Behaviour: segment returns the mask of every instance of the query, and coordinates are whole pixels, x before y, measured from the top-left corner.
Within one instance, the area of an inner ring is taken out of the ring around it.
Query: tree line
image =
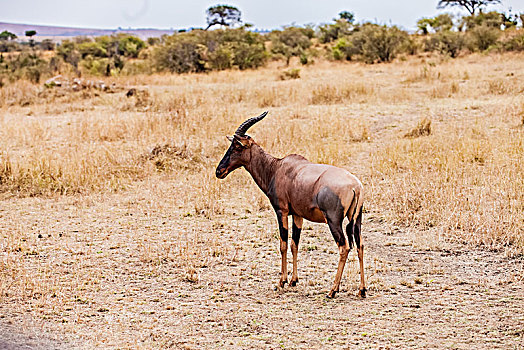
[[[334,60],[359,60],[370,64],[390,61],[401,55],[411,55],[423,52],[436,52],[453,57],[469,52],[492,50],[501,51],[524,51],[524,30],[522,26],[524,15],[481,11],[487,4],[501,2],[498,0],[440,0],[438,7],[463,6],[470,15],[459,17],[443,14],[430,18],[422,18],[417,23],[418,32],[411,34],[394,25],[385,25],[367,22],[356,23],[354,13],[347,11],[341,12],[332,22],[316,26],[291,26],[265,33],[253,32],[249,24],[242,24],[240,11],[233,6],[221,5],[210,7],[207,11],[207,28],[184,31],[144,41],[132,35],[121,34],[91,38],[79,37],[56,44],[49,40],[36,43],[33,38],[37,33],[31,30],[26,33],[30,43],[24,44],[15,41],[17,35],[4,31],[0,33],[0,87],[6,82],[24,78],[38,83],[43,77],[59,74],[115,75],[148,74],[159,72],[183,73],[230,69],[253,69],[264,65],[269,60],[281,60],[288,65],[294,57],[302,64],[310,64],[319,58]],[[54,51],[50,58],[42,52],[46,51]],[[220,26],[219,29],[209,30],[212,26]]]

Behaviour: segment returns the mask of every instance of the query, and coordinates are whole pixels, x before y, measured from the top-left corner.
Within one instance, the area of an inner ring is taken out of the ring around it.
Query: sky
[[[226,4],[234,6],[241,10],[243,22],[252,24],[259,29],[278,29],[286,25],[296,25],[328,23],[341,11],[346,10],[354,13],[358,22],[369,21],[382,24],[395,24],[407,30],[416,28],[416,21],[423,17],[432,17],[440,13],[447,12],[457,14],[467,14],[457,8],[449,8],[445,10],[436,10],[437,0],[235,0],[229,1],[189,0],[48,0],[0,0],[0,22],[113,29],[120,27],[174,29],[206,27],[205,10],[211,6],[218,4]],[[502,0],[502,5],[492,6],[487,9],[507,11],[511,7],[514,13],[524,13],[524,0]]]

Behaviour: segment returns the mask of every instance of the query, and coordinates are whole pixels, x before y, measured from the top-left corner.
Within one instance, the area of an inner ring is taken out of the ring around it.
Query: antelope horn
[[[241,124],[237,130],[236,129],[235,135],[242,136],[244,136],[247,130],[256,123],[263,119],[268,113],[267,111],[257,117],[253,117],[247,120]]]

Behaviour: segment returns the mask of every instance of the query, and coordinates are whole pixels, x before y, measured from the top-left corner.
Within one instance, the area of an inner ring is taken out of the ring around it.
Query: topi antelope
[[[216,176],[223,180],[231,171],[243,166],[251,175],[258,186],[268,197],[276,213],[280,232],[280,249],[282,261],[280,282],[278,286],[283,289],[287,279],[288,214],[293,216],[291,249],[293,260],[293,270],[290,285],[295,286],[298,281],[297,266],[297,258],[300,235],[304,218],[312,222],[327,223],[339,249],[340,256],[334,284],[327,297],[332,299],[338,291],[346,260],[354,241],[358,250],[360,269],[360,281],[359,296],[365,297],[366,293],[363,262],[363,244],[361,238],[361,228],[363,197],[363,188],[361,182],[347,170],[328,165],[311,163],[302,156],[294,154],[278,159],[268,154],[249,136],[245,134],[248,129],[266,116],[267,111],[259,116],[251,118],[242,123],[233,136],[227,138],[232,142],[216,170]],[[345,216],[350,220],[346,228],[347,240],[344,235],[342,225]]]

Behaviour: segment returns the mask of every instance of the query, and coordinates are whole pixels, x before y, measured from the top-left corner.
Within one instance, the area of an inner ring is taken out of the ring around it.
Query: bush
[[[76,45],[75,43],[69,40],[64,40],[58,48],[57,53],[60,57],[62,57],[64,61],[70,64],[76,69],[78,66],[78,62],[80,61],[81,55],[79,51],[77,50]]]
[[[286,60],[286,64],[289,65],[290,59],[294,56],[299,57],[305,55],[305,51],[311,46],[311,38],[313,37],[314,33],[311,28],[288,27],[283,30],[275,30],[270,34],[271,42],[271,52],[278,56],[284,57]]]
[[[347,21],[347,20],[342,18],[337,20],[334,24],[326,24],[319,27],[319,32],[318,36],[321,43],[329,43],[351,34],[353,27],[352,23]]]
[[[150,60],[142,60],[138,59],[140,60],[133,60],[129,62],[127,62],[123,68],[120,73],[123,75],[132,76],[132,75],[145,74],[152,74],[153,72],[153,68],[151,64]]]
[[[218,70],[222,70],[232,68],[234,60],[234,55],[233,48],[228,45],[221,45],[214,50],[214,51],[210,52],[208,56],[209,62],[212,68]]]
[[[234,56],[233,65],[236,66],[241,70],[255,68],[259,67],[264,64],[267,56],[267,53],[265,49],[262,44],[252,45],[243,41],[238,43],[232,43],[228,46],[230,46]],[[212,67],[216,69],[216,67]]]
[[[524,51],[524,31],[523,33],[521,29],[518,34],[514,35],[507,39],[502,42],[501,45],[502,48],[507,51]]]
[[[52,51],[55,50],[56,45],[55,44],[51,39],[44,39],[39,45],[42,50]]]
[[[264,43],[264,39],[260,34],[245,30],[244,28],[237,29],[229,29],[218,31],[213,31],[214,37],[210,37],[208,41],[205,44],[212,54],[217,49],[226,48],[232,55],[232,66],[235,66],[242,70],[245,69],[257,68],[265,64],[267,57],[267,52]],[[220,69],[219,67],[211,66],[212,69]],[[217,42],[219,46],[215,46]]]
[[[8,76],[10,80],[26,79],[34,83],[39,83],[42,77],[50,74],[50,70],[48,62],[42,59],[37,55],[31,52],[23,52],[8,59],[5,59],[3,64],[0,67],[0,75],[4,75]]]
[[[84,58],[88,56],[99,57],[107,57],[107,51],[105,47],[99,42],[84,42],[82,43],[77,45],[77,49],[80,54],[82,58]]]
[[[465,41],[464,34],[459,32],[447,31],[442,31],[432,35],[430,39],[426,40],[426,51],[438,51],[443,54],[448,55],[453,58],[457,57],[465,45]]]
[[[138,38],[127,34],[120,34],[111,36],[102,36],[98,37],[93,40],[85,37],[77,37],[74,41],[64,40],[57,50],[58,54],[67,62],[77,68],[81,58],[85,59],[89,56],[95,59],[107,58],[114,62],[114,66],[120,69],[124,66],[123,61],[119,56],[134,58],[138,57],[140,53],[146,46],[145,42]],[[92,62],[81,63],[83,67],[90,66]]]
[[[281,81],[282,80],[286,80],[299,79],[300,77],[300,69],[294,68],[296,69],[290,69],[282,72],[279,77]]]
[[[110,59],[106,58],[94,58],[93,56],[89,56],[80,62],[82,69],[92,75],[102,76],[103,75],[109,75],[111,68]]]
[[[121,34],[123,35],[116,36],[115,38],[118,42],[118,54],[128,57],[137,58],[141,50],[145,48],[146,46],[145,42],[138,38],[130,35]]]
[[[480,25],[482,26],[477,26],[468,32],[468,46],[471,51],[485,51],[496,43],[501,33],[500,29],[495,28],[485,25]]]
[[[338,60],[351,60],[353,55],[357,54],[358,52],[352,43],[350,38],[340,38],[332,48],[331,51],[333,59]]]
[[[445,31],[449,31],[453,26],[453,21],[451,15],[447,14],[442,14],[432,18],[422,18],[417,22],[417,26],[420,32],[424,35],[429,34],[431,28],[435,32]]]
[[[0,52],[11,52],[20,51],[22,50],[22,46],[17,42],[4,40],[0,40]]]
[[[206,49],[204,45],[200,44],[197,36],[192,33],[185,34],[176,34],[168,38],[165,44],[157,49],[154,54],[154,58],[156,66],[159,71],[167,70],[173,72],[179,73],[198,72],[204,71],[206,69],[205,62],[205,53]]]
[[[494,11],[486,13],[480,13],[476,15],[468,16],[463,17],[459,26],[459,29],[469,31],[474,29],[480,26],[483,26],[491,28],[500,29],[504,23],[505,17],[503,14]]]
[[[247,31],[243,28],[231,29],[210,31],[196,30],[186,33],[180,33],[164,38],[164,44],[156,48],[153,54],[153,59],[158,71],[166,70],[179,73],[200,72],[212,69],[219,70],[235,67],[242,69],[256,68],[264,64],[267,58],[267,54],[263,39],[259,34]]]
[[[362,56],[363,60],[367,63],[382,62],[388,62],[395,58],[402,46],[408,38],[408,34],[395,26],[389,27],[385,25],[381,25],[366,23],[359,28],[351,37],[351,42],[355,49],[355,52]]]

